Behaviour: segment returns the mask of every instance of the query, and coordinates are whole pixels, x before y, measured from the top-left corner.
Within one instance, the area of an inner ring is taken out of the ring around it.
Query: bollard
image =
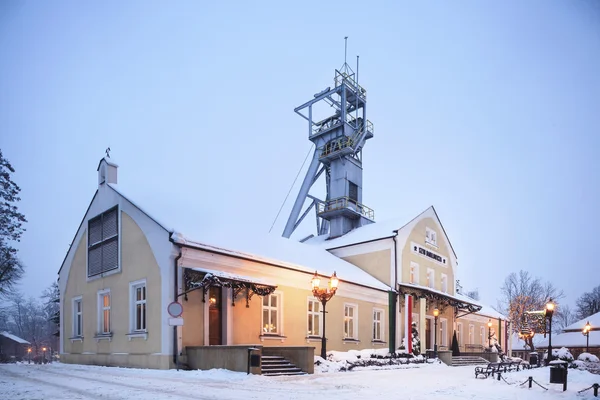
[[[497,376],[497,380],[500,381],[501,379],[501,372],[498,372]]]
[[[528,384],[529,388],[532,388],[532,383],[533,379],[531,375],[528,379],[529,383]]]
[[[598,383],[596,383],[593,385],[594,391],[594,397],[598,397],[598,390],[600,386]]]
[[[564,379],[563,388],[563,392],[567,390],[567,381],[568,369],[566,365],[564,368]]]

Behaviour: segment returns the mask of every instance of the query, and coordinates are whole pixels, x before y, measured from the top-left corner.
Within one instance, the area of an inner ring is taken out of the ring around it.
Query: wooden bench
[[[479,375],[484,375],[486,379],[490,374],[492,375],[497,372],[499,371],[500,365],[499,363],[488,363],[486,367],[475,367],[475,376],[477,379]]]

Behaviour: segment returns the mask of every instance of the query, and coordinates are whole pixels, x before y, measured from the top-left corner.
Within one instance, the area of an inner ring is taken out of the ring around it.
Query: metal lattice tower
[[[314,207],[316,211],[317,235],[329,234],[330,238],[338,237],[357,227],[374,222],[374,211],[362,204],[362,150],[366,140],[373,137],[373,125],[366,117],[367,93],[358,83],[358,56],[356,74],[345,61],[340,70],[335,69],[334,85],[314,95],[313,99],[296,108],[295,112],[308,121],[308,130],[309,140],[315,144],[315,152],[283,232],[283,236],[289,238],[302,221]],[[323,200],[309,194],[311,187],[325,171],[326,198]],[[324,106],[333,110],[330,116],[317,121],[313,120],[313,109]],[[306,200],[312,201],[303,213],[302,209]]]

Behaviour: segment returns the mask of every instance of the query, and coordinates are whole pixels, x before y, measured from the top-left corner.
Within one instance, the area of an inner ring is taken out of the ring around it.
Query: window
[[[410,269],[410,278],[409,282],[412,284],[419,284],[419,266],[417,263],[411,262]]]
[[[482,325],[480,328],[480,344],[484,345],[484,344],[488,343],[487,342],[485,338],[485,329]]]
[[[98,332],[101,334],[111,334],[110,324],[110,320],[111,300],[110,290],[103,290],[98,292]]]
[[[444,293],[447,293],[448,291],[448,279],[446,274],[442,274],[441,277],[441,284],[442,288],[441,288]]]
[[[383,328],[383,315],[384,311],[380,309],[374,309],[373,312],[373,335],[372,337],[373,341],[383,341],[384,339]]]
[[[147,304],[146,281],[141,281],[130,283],[131,299],[131,314],[132,318],[131,323],[131,332],[146,332],[147,328],[147,322],[146,318],[147,312]]]
[[[344,309],[344,339],[357,339],[356,325],[357,315],[357,306],[355,305],[345,304]]]
[[[473,344],[475,343],[474,336],[474,325],[470,324],[469,327],[469,344]]]
[[[88,224],[88,277],[99,275],[112,270],[118,269],[119,265],[118,230],[118,210],[116,207],[90,220]]]
[[[457,323],[457,339],[459,346],[462,346],[463,344],[463,324],[461,323]]]
[[[82,337],[83,335],[82,307],[82,296],[72,299],[73,323],[73,337]]]
[[[262,309],[262,333],[265,334],[277,335],[281,334],[281,329],[279,322],[281,302],[280,299],[280,294],[270,294],[272,295],[263,296]]]
[[[434,288],[435,276],[435,271],[432,269],[428,269],[427,272],[427,283],[428,287],[433,289]]]
[[[427,227],[426,230],[426,235],[425,242],[428,244],[435,246],[437,246],[437,236],[435,231]]]
[[[440,318],[440,341],[442,346],[448,346],[447,329],[447,319],[444,319]]]
[[[308,327],[307,336],[320,336],[321,332],[320,321],[321,321],[320,316],[320,303],[316,300],[309,298],[308,303]]]
[[[349,185],[349,196],[348,196],[351,201],[355,203],[358,202],[358,186],[352,182],[348,181]]]

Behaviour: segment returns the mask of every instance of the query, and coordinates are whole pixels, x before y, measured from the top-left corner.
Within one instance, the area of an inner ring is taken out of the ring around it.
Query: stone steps
[[[486,365],[490,362],[482,357],[476,356],[453,356],[452,359],[452,366],[467,366],[474,365],[472,366],[479,365]]]
[[[283,357],[277,356],[261,356],[261,374],[267,376],[273,376],[296,375],[305,375],[306,373],[299,368],[288,360]]]

